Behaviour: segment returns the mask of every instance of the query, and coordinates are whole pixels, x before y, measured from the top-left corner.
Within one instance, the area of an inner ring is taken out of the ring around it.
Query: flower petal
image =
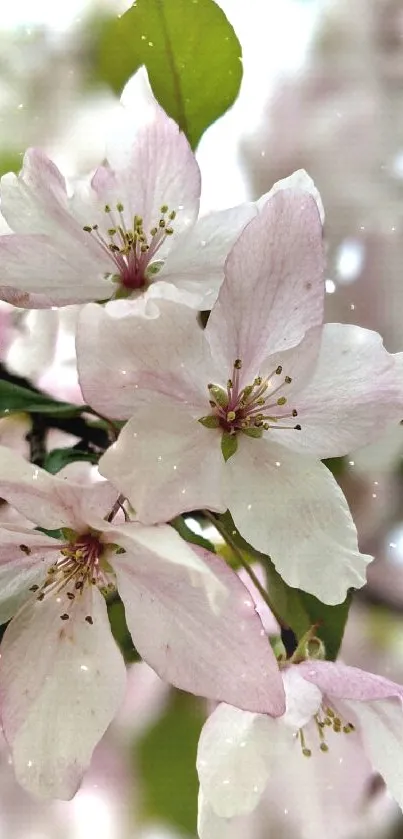
[[[142,216],[145,231],[148,235],[150,229],[158,225],[161,214],[161,207],[166,204],[170,211],[177,212],[172,224],[174,236],[195,222],[198,212],[201,183],[199,168],[194,155],[186,138],[177,125],[159,106],[154,109],[154,118],[141,127],[134,137],[130,157],[126,164],[114,172],[102,167],[96,172],[92,182],[93,187],[103,204],[115,205],[118,201],[123,204],[125,215],[133,219],[134,215]]]
[[[126,553],[112,555],[109,560],[115,570],[119,591],[125,606],[127,623],[135,645],[143,658],[163,678],[180,688],[209,698],[231,702],[241,707],[278,716],[283,713],[285,706],[283,687],[279,669],[249,594],[235,573],[228,568],[224,560],[206,551],[196,552],[169,526],[148,528],[132,524],[122,526],[109,534],[107,538],[125,549]]]
[[[354,713],[360,724],[361,736],[367,753],[374,768],[381,774],[391,794],[396,800],[400,807],[403,808],[403,727],[402,704],[401,700],[393,699],[385,699],[371,702],[349,701],[345,703]]]
[[[342,699],[349,699],[363,702],[393,697],[403,697],[403,687],[381,676],[367,672],[355,667],[351,667],[340,662],[317,661],[313,662],[306,661],[298,665],[298,671],[304,679],[315,684],[324,694]]]
[[[190,229],[186,230],[173,241],[173,246],[168,255],[158,277],[188,291],[199,291],[198,309],[203,310],[210,309],[216,300],[220,285],[224,277],[224,263],[233,244],[245,226],[256,214],[256,206],[251,202],[225,210],[210,213],[202,218]]]
[[[310,382],[297,399],[298,419],[302,429],[298,435],[289,435],[285,442],[290,448],[314,453],[321,458],[343,455],[379,436],[394,420],[397,425],[402,416],[403,406],[403,389],[400,364],[384,348],[381,337],[376,333],[353,325],[341,324],[326,324],[323,329],[321,346],[316,370]]]
[[[126,676],[124,663],[110,632],[105,601],[94,585],[74,601],[57,602],[61,599],[50,595],[40,602],[35,599],[24,606],[6,630],[1,647],[0,672],[0,703],[4,732],[12,750],[14,768],[18,781],[32,793],[47,797],[71,798],[77,790],[82,776],[90,761],[93,750],[115,714],[124,696]],[[61,621],[60,614],[63,609],[69,610],[70,619]],[[92,625],[84,618],[91,615]]]
[[[104,311],[102,307],[95,305],[85,307],[80,314],[77,335],[77,352],[80,383],[86,400],[100,412],[121,419],[129,418],[142,400],[140,388],[146,388],[198,406],[201,416],[209,410],[207,385],[210,380],[212,363],[202,329],[198,325],[195,312],[188,307],[164,300],[160,304],[160,315],[154,319],[151,326],[148,319],[134,311],[119,317],[114,317]],[[105,391],[105,376],[108,376],[108,392]]]
[[[37,531],[9,525],[0,527],[0,624],[7,622],[30,595],[30,588],[34,585],[40,585],[44,578],[48,567],[59,558],[59,542]]]
[[[309,193],[315,199],[322,224],[324,224],[325,218],[325,214],[323,205],[320,194],[309,174],[303,169],[299,169],[292,173],[291,175],[276,182],[268,193],[264,194],[256,203],[259,209],[264,207],[268,199],[281,190],[288,189],[298,190]]]
[[[260,214],[247,225],[230,253],[225,266],[225,279],[206,328],[206,335],[211,345],[213,357],[226,359],[230,370],[236,358],[242,359],[244,370],[254,376],[263,358],[296,345],[308,329],[322,323],[324,293],[322,228],[315,200],[307,193],[291,190],[280,190],[268,201]]]
[[[331,605],[343,602],[350,587],[360,588],[365,582],[365,568],[371,558],[358,552],[356,531],[345,498],[327,467],[301,454],[292,453],[283,447],[270,441],[240,438],[237,453],[227,463],[225,469],[225,491],[228,507],[241,534],[249,543],[262,552],[270,554],[279,573],[289,585],[305,590]],[[289,433],[272,431],[278,434]]]
[[[32,522],[47,529],[53,529],[61,527],[71,527],[80,531],[88,525],[99,526],[102,522],[103,515],[110,510],[117,496],[116,490],[105,482],[85,485],[81,483],[74,483],[66,478],[55,476],[28,462],[17,453],[5,447],[0,446],[0,496]]]
[[[253,811],[260,799],[268,781],[272,765],[278,755],[277,747],[284,738],[292,739],[291,733],[279,722],[261,714],[253,714],[221,703],[211,715],[203,727],[199,741],[196,765],[203,794],[217,815],[226,818]],[[268,751],[268,743],[272,748],[271,757]]]
[[[99,468],[101,474],[108,478],[118,490],[126,495],[135,509],[137,518],[145,524],[168,521],[178,514],[205,507],[218,512],[224,512],[227,506],[223,499],[222,480],[224,463],[217,435],[210,429],[205,428],[186,411],[186,406],[179,405],[173,400],[149,392],[149,405],[139,407],[121,432],[117,442],[112,445],[100,459]]]
[[[106,258],[101,255],[97,260],[87,254],[77,241],[65,247],[58,245],[57,241],[52,241],[50,237],[42,235],[11,235],[0,237],[0,256],[2,267],[1,281],[3,286],[31,294],[36,294],[48,297],[48,305],[65,305],[86,302],[110,296],[113,290],[111,282],[103,278],[104,273],[111,270]]]

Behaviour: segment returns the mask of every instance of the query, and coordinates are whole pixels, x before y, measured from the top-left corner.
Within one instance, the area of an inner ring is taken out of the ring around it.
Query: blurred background
[[[326,211],[325,231],[328,254],[326,285],[327,320],[353,322],[380,331],[389,351],[403,351],[403,0],[218,0],[237,32],[243,48],[244,76],[240,96],[231,110],[206,132],[197,151],[203,179],[202,211],[226,207],[269,191],[273,182],[303,166],[319,187]],[[143,664],[131,664],[127,699],[121,714],[96,751],[90,773],[73,802],[44,803],[33,800],[15,784],[5,744],[0,744],[0,839],[193,839],[195,833],[197,782],[194,765],[198,736],[208,710],[202,701],[168,688]],[[100,56],[109,20],[129,8],[128,0],[34,0],[0,0],[0,174],[18,169],[27,146],[42,146],[70,180],[91,170],[103,157],[105,139],[119,103],[107,78],[113,75],[114,50],[102,62]],[[358,529],[362,551],[375,554],[366,589],[356,597],[348,623],[342,654],[344,660],[403,683],[403,428],[386,435],[379,443],[331,465],[348,498]],[[315,816],[297,828],[298,784],[291,791],[295,814],[279,791],[264,801],[252,820],[232,832],[235,839],[360,839],[403,838],[402,818],[376,778],[363,778],[353,761],[342,766],[334,788],[338,795],[343,781],[346,808],[340,807],[340,797],[331,804],[333,785],[326,779],[328,821]],[[74,362],[74,306],[61,313],[23,313],[8,306],[0,307],[0,357],[12,372],[26,377],[60,398],[79,400]],[[0,443],[24,449],[28,421],[24,416],[0,421]],[[318,792],[321,797],[325,778],[317,777]]]

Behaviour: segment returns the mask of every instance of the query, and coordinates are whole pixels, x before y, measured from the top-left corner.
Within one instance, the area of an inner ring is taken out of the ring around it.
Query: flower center
[[[31,587],[31,591],[37,592],[37,600],[42,601],[49,596],[56,596],[58,602],[63,603],[62,594],[70,603],[82,595],[86,587],[95,585],[104,592],[115,588],[111,573],[106,564],[102,562],[102,556],[105,546],[100,542],[98,534],[90,532],[82,535],[73,534],[70,530],[69,534],[70,538],[68,543],[62,547],[60,553],[61,557],[48,569],[46,578],[41,586],[35,585]],[[70,615],[65,611],[59,616],[62,621],[69,621]],[[84,618],[89,624],[93,623],[92,615],[88,615]]]
[[[235,359],[232,375],[228,380],[226,389],[213,383],[208,384],[209,402],[213,412],[205,417],[200,418],[199,422],[209,428],[220,428],[228,441],[228,435],[235,443],[234,452],[236,448],[235,436],[239,432],[257,438],[262,436],[264,431],[275,429],[296,430],[301,430],[301,426],[293,421],[299,415],[295,406],[284,411],[284,407],[288,404],[287,388],[292,382],[291,377],[283,374],[283,368],[280,364],[266,377],[257,376],[251,384],[241,387],[240,374],[242,367],[242,359]]]
[[[176,211],[170,211],[167,205],[162,205],[160,209],[161,214],[156,224],[148,232],[144,229],[143,220],[140,216],[135,215],[130,227],[127,227],[124,217],[124,205],[119,201],[114,208],[107,204],[103,209],[109,220],[109,226],[106,230],[106,235],[99,231],[99,224],[83,226],[84,231],[94,235],[102,247],[114,261],[117,269],[117,280],[121,287],[129,291],[141,288],[147,284],[151,275],[158,273],[161,267],[161,263],[157,261],[151,264],[165,240],[174,233],[172,223],[176,216]]]
[[[331,729],[336,733],[340,733],[349,734],[355,731],[355,726],[350,722],[346,722],[333,710],[329,704],[324,707],[322,707],[314,717],[315,724],[317,729],[319,740],[319,747],[322,752],[329,752],[329,747],[326,741],[326,730]],[[312,750],[307,746],[304,732],[301,728],[296,735],[299,739],[303,756],[312,757]]]

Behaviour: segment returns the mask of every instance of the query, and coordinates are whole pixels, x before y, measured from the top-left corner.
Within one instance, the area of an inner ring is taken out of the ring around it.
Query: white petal
[[[241,817],[228,819],[218,816],[212,808],[202,790],[200,788],[198,800],[198,824],[197,826],[199,839],[243,839],[249,834],[246,832],[250,827],[246,818]]]
[[[282,733],[292,741],[292,735],[281,724],[267,716],[252,714],[222,703],[211,715],[202,729],[198,747],[197,766],[202,792],[218,816],[228,818],[253,811],[260,799],[268,781],[271,768],[271,761],[267,750],[268,743],[272,745],[274,760],[276,756],[276,744]]]
[[[47,568],[60,558],[59,542],[37,531],[9,526],[0,527],[0,624],[7,622],[30,595],[30,588],[35,585],[40,585],[45,576]]]
[[[296,730],[300,729],[310,721],[320,708],[322,701],[322,692],[314,684],[308,683],[298,671],[298,668],[292,666],[283,671],[283,678],[286,697],[286,712],[283,718],[283,722],[287,725]]]
[[[225,491],[228,507],[241,534],[249,543],[262,552],[270,554],[279,573],[289,585],[303,589],[331,605],[343,602],[350,587],[360,588],[365,582],[365,570],[370,557],[359,553],[356,532],[345,498],[329,470],[323,465],[302,454],[289,452],[286,448],[271,442],[270,438],[256,440],[240,436],[237,453],[226,462],[225,473],[226,487]],[[272,434],[280,435],[294,432],[273,430]]]
[[[12,750],[14,768],[18,782],[32,793],[46,797],[71,798],[76,791],[96,745],[114,716],[123,698],[126,680],[125,666],[110,631],[105,601],[96,588],[92,588],[74,601],[48,595],[41,603],[35,599],[22,608],[6,630],[1,647],[0,672],[0,694],[4,732]],[[65,612],[70,612],[70,619],[62,621],[59,616]],[[85,620],[86,615],[92,616],[92,625]]]
[[[360,723],[361,735],[366,751],[375,770],[381,774],[390,792],[403,810],[403,720],[401,699],[387,699],[369,702],[350,701],[343,703],[352,709]]]
[[[205,507],[223,513],[226,508],[223,498],[222,486],[224,462],[220,448],[220,438],[216,431],[204,427],[182,406],[169,399],[157,395],[148,406],[138,408],[132,418],[121,431],[118,441],[109,448],[99,461],[100,472],[112,482],[117,489],[128,497],[136,512],[137,518],[145,524],[168,521],[180,513]]]
[[[201,218],[190,230],[186,230],[176,238],[158,277],[172,283],[186,290],[193,290],[198,286],[200,295],[199,306],[200,310],[211,309],[216,299],[224,274],[224,263],[233,244],[245,226],[256,214],[256,206],[252,203],[246,203],[230,209],[211,213]]]

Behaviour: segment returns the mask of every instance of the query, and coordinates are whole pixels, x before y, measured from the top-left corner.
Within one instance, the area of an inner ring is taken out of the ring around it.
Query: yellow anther
[[[171,211],[169,215],[169,219],[173,221],[175,219],[176,215],[176,211]]]
[[[116,208],[118,212],[123,212],[124,208],[123,204],[120,202],[119,201],[116,205]]]
[[[260,386],[262,383],[262,377],[259,376],[254,379],[254,385],[256,386]]]
[[[286,397],[282,396],[277,399],[277,404],[278,406],[282,406],[286,404],[287,400]]]
[[[324,742],[323,741],[320,745],[320,750],[323,752],[328,752],[329,750],[329,749],[328,745]]]
[[[310,749],[308,748],[303,748],[302,750],[302,754],[307,757],[311,757],[312,753]]]
[[[235,358],[234,367],[236,369],[241,369],[242,367],[242,360],[238,358],[236,360]]]
[[[152,237],[156,235],[157,231],[157,227],[154,227],[150,230],[150,234]]]
[[[106,204],[104,207],[104,211],[105,213],[109,213],[111,212],[111,208],[110,205]]]
[[[165,233],[169,236],[173,234],[174,232],[173,228],[169,227],[168,226],[165,230]]]
[[[286,377],[285,375],[285,383],[287,383],[288,384],[292,382],[292,378],[291,377],[287,375]]]
[[[275,372],[278,376],[279,375],[282,373],[282,369],[283,369],[281,365],[280,365],[276,368]]]
[[[227,414],[226,418],[229,423],[234,422],[234,421],[236,418],[236,413],[233,411],[229,411]]]
[[[163,215],[164,214],[168,212],[168,206],[165,204],[161,206],[160,211]]]
[[[166,223],[164,219],[160,219],[159,222],[159,227],[161,228],[165,228]]]

